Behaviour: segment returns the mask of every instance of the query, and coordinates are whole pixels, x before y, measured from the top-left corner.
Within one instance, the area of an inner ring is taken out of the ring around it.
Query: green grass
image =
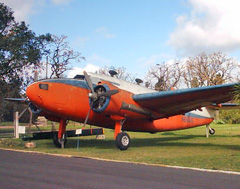
[[[13,124],[13,122],[0,122],[0,127],[3,126],[12,126]]]
[[[240,125],[211,125],[216,131],[215,135],[206,138],[205,133],[206,131],[205,126],[196,128],[178,131],[153,134],[128,132],[131,138],[131,145],[129,149],[125,151],[118,150],[115,146],[115,142],[113,138],[114,133],[113,130],[105,129],[106,140],[96,140],[94,136],[80,138],[80,148],[77,149],[78,138],[69,138],[65,149],[59,149],[55,148],[51,140],[41,140],[35,141],[38,147],[30,150],[50,153],[65,154],[117,160],[155,164],[161,164],[177,166],[192,167],[211,169],[234,171],[240,172]],[[29,150],[24,148],[24,142],[19,139],[2,139],[0,142],[0,147],[5,148],[14,148],[16,149]]]

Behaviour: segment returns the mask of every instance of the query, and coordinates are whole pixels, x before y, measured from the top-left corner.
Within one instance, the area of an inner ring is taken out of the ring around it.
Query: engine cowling
[[[40,115],[42,113],[42,109],[39,108],[32,103],[30,101],[29,107],[31,110],[33,114]]]
[[[97,100],[94,101],[92,107],[93,111],[100,113],[104,112],[108,113],[119,112],[120,108],[121,108],[121,104],[120,103],[116,103],[117,101],[115,100],[117,96],[118,100],[119,98],[118,102],[121,101],[121,95],[117,94],[113,95],[109,97],[103,96],[99,96]],[[102,93],[106,92],[110,90],[116,89],[118,88],[114,86],[110,83],[104,82],[105,83],[101,82],[94,88],[95,93],[96,93],[99,95]],[[114,102],[114,107],[113,105]]]
[[[147,117],[152,117],[151,112],[140,107],[132,98],[133,93],[123,90],[122,90],[115,86],[109,82],[105,81],[102,81],[98,83],[98,84],[94,89],[95,93],[100,94],[110,90],[114,90],[118,89],[119,91],[118,93],[113,95],[109,97],[104,96],[100,96],[97,100],[93,102],[93,104],[92,108],[94,112],[101,113],[111,116],[115,115],[123,117],[129,117],[133,118],[135,117],[137,118],[142,117],[146,118]]]
[[[60,118],[51,114],[48,113],[39,108],[32,103],[30,101],[29,108],[30,108],[32,113],[38,116],[43,116],[50,121],[59,122],[60,120]]]

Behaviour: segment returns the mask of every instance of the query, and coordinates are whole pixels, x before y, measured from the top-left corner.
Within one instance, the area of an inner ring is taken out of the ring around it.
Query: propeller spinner
[[[91,79],[89,75],[88,75],[86,71],[82,72],[84,73],[85,79],[88,86],[91,92],[89,94],[88,92],[88,97],[91,99],[90,108],[84,122],[84,127],[88,120],[89,116],[90,113],[94,105],[94,107],[96,107],[101,106],[102,102],[104,102],[106,98],[116,94],[120,91],[116,89],[114,90],[110,90],[106,91],[104,88],[104,90],[100,87],[99,87],[94,90],[93,84]]]
[[[98,100],[98,98],[102,96],[107,97],[109,97],[118,93],[119,91],[117,89],[113,90],[106,91],[101,93],[96,93],[94,90],[93,84],[91,79],[89,75],[88,76],[87,72],[84,71],[85,81],[86,79],[87,84],[90,89],[91,93],[88,94],[89,98],[90,98],[94,101]]]

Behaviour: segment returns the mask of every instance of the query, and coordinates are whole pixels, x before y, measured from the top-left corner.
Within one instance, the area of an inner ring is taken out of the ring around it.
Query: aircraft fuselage
[[[203,108],[201,110],[195,110],[183,115],[179,115],[157,119],[155,118],[159,116],[158,113],[149,111],[143,108],[131,99],[133,93],[123,90],[122,90],[117,94],[105,99],[106,107],[96,108],[96,111],[92,110],[89,115],[88,124],[114,129],[115,127],[115,117],[125,120],[121,130],[143,132],[157,132],[184,129],[208,124],[213,121],[214,114],[214,110],[207,108]],[[44,80],[34,83],[27,88],[27,95],[31,102],[46,113],[45,116],[51,120],[52,116],[56,120],[63,118],[66,120],[72,120],[83,123],[90,108],[90,100],[88,96],[90,90],[89,89],[85,81],[73,79],[51,79],[47,80]],[[111,89],[115,89],[117,87],[108,83],[107,84]],[[107,104],[108,99],[110,102]]]

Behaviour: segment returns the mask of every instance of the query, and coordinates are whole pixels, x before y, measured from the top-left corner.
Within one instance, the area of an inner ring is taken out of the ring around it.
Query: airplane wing
[[[158,114],[157,118],[169,117],[172,116],[185,113],[194,110],[199,109],[202,107],[209,106],[213,104],[217,104],[229,101],[233,99],[235,89],[235,85],[240,83],[233,83],[231,84],[227,84],[212,86],[197,88],[186,89],[170,91],[165,91],[152,93],[142,94],[137,94],[133,95],[133,99],[140,105],[144,108],[155,112]]]
[[[4,98],[4,100],[12,102],[27,103],[26,104],[30,102],[28,99],[22,98]]]

